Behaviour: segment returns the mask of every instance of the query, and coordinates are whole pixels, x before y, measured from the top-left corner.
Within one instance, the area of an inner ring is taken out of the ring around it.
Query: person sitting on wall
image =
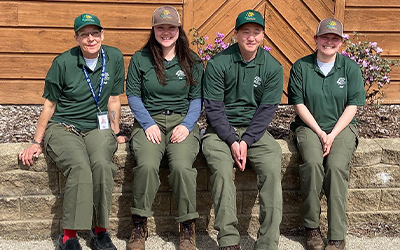
[[[119,143],[123,143],[127,140],[121,133],[119,128],[120,110],[120,102],[119,95],[124,92],[125,69],[122,53],[116,48],[102,44],[104,37],[104,30],[96,16],[91,14],[80,14],[74,22],[75,39],[78,45],[56,57],[53,61],[45,79],[43,110],[40,115],[32,144],[19,154],[19,158],[24,165],[32,166],[34,157],[38,157],[42,152],[42,143],[45,152],[66,178],[64,195],[62,224],[63,232],[58,241],[58,249],[67,250],[82,249],[76,235],[77,230],[90,230],[91,249],[116,249],[107,231],[109,224],[109,217],[114,179],[117,169],[112,160],[113,155],[117,149]]]

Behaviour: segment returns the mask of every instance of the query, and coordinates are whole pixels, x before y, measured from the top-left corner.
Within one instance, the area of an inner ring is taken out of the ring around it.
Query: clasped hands
[[[247,152],[247,144],[245,141],[241,141],[239,142],[235,141],[230,147],[232,156],[239,169],[242,171],[244,171],[246,166]]]

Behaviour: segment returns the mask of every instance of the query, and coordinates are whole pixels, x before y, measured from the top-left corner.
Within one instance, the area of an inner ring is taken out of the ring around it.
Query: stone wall
[[[24,167],[17,161],[17,153],[28,145],[20,142],[19,144],[0,144],[0,226],[1,238],[27,238],[26,233],[30,232],[29,237],[33,239],[44,238],[60,234],[60,229],[62,212],[63,192],[65,180],[55,166],[41,155],[31,168]],[[351,163],[348,209],[348,215],[350,229],[361,229],[368,225],[400,225],[400,139],[362,139]],[[129,235],[131,229],[130,218],[130,209],[132,194],[133,169],[134,164],[125,145],[120,145],[115,155],[115,161],[118,166],[118,173],[115,180],[110,222],[110,232],[120,237],[125,237]],[[300,201],[298,166],[300,159],[295,147],[291,142],[278,140],[283,152],[282,164],[283,218],[281,225],[282,233],[295,232],[301,228],[298,214]],[[243,172],[238,171],[234,174],[237,188],[237,203],[240,233],[256,234],[258,226],[258,214],[256,182],[256,175],[252,169],[247,169]],[[165,231],[177,231],[178,227],[174,219],[176,215],[176,206],[173,200],[167,179],[168,169],[164,164],[160,171],[161,185],[157,196],[153,205],[154,217],[150,218],[149,227],[151,233],[159,233]],[[209,178],[210,172],[201,153],[194,164],[198,171],[197,184],[197,206],[200,217],[197,221],[197,230],[213,230],[213,212]],[[321,222],[326,230],[326,203],[323,198],[323,210]]]

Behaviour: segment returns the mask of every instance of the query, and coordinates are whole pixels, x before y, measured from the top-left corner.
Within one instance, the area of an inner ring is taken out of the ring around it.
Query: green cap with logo
[[[85,13],[86,14],[81,14],[81,15],[75,18],[74,25],[74,31],[76,32],[82,28],[88,25],[93,25],[97,26],[101,29],[103,29],[103,28],[100,23],[100,21],[96,16],[91,14]]]
[[[262,16],[258,11],[252,10],[248,10],[241,12],[238,16],[236,20],[235,30],[238,30],[241,25],[248,23],[254,23],[258,24],[262,26],[263,30],[265,29],[265,24],[264,20]]]

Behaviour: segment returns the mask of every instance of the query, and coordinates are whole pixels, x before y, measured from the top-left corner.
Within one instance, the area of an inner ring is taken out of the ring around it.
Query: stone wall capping
[[[18,160],[18,153],[29,143],[5,143],[0,145],[0,224],[1,238],[8,239],[18,239],[26,236],[26,229],[30,230],[30,238],[39,239],[57,235],[61,232],[62,200],[65,183],[65,179],[52,162],[42,155],[37,159],[32,167],[23,166]],[[349,186],[348,214],[349,220],[349,229],[356,228],[360,230],[365,225],[379,225],[383,223],[390,225],[400,225],[400,139],[360,139],[359,144],[351,162]],[[130,215],[130,209],[132,197],[132,186],[134,162],[127,145],[123,143],[118,149],[114,156],[114,161],[118,167],[118,172],[115,181],[110,220],[110,232],[120,237],[129,237],[131,228]],[[299,207],[301,202],[299,186],[298,165],[302,162],[294,144],[288,140],[277,140],[282,149],[283,219],[281,225],[281,232],[297,232],[302,229],[299,214]],[[252,168],[247,168],[245,172],[233,171],[237,188],[237,206],[239,223],[238,228],[243,233],[257,234],[258,225],[258,201],[256,185],[256,176]],[[153,206],[154,216],[149,219],[149,229],[151,233],[160,233],[164,231],[177,231],[175,203],[167,180],[168,172],[167,162],[163,160],[160,170],[161,185]],[[209,180],[210,172],[203,156],[200,152],[194,164],[198,172],[197,183],[197,204],[200,217],[197,221],[197,230],[202,231],[206,230],[213,231],[214,214]],[[322,229],[326,231],[326,198],[321,196],[322,212],[321,221]]]

